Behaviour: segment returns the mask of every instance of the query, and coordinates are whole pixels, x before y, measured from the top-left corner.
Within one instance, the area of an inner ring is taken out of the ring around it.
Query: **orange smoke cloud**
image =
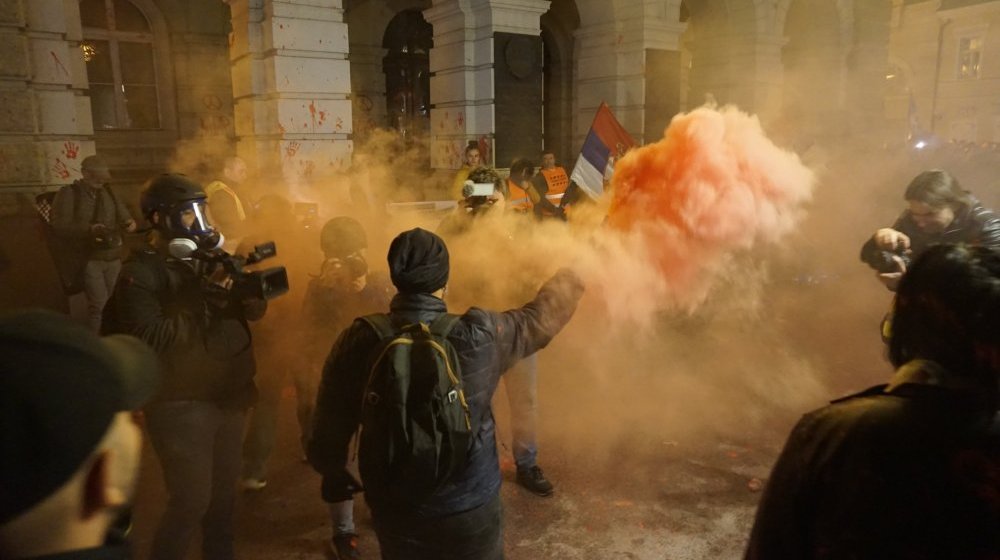
[[[757,118],[729,106],[719,109],[704,107],[674,117],[662,140],[631,151],[616,164],[612,184],[612,198],[608,216],[608,226],[643,238],[649,258],[654,262],[674,300],[691,304],[705,295],[704,275],[715,268],[726,254],[734,250],[751,248],[757,241],[773,242],[793,228],[804,214],[801,206],[811,198],[814,176],[795,154],[778,148],[765,135]]]

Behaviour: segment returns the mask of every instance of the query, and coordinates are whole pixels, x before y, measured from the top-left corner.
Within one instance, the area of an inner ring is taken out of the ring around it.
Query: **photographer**
[[[461,192],[461,196],[454,211],[446,216],[438,226],[438,231],[445,235],[459,234],[468,230],[472,225],[473,218],[480,218],[487,217],[496,218],[502,215],[506,205],[506,194],[503,190],[504,183],[494,168],[488,167],[478,167],[470,171]]]
[[[74,293],[82,289],[87,299],[88,325],[96,332],[100,332],[102,310],[113,289],[122,265],[121,256],[123,242],[122,231],[135,232],[136,224],[122,201],[112,192],[107,184],[111,177],[107,164],[98,156],[89,156],[81,162],[82,178],[61,189],[53,199],[51,224],[61,246],[57,263],[66,283]]]
[[[932,245],[943,243],[963,243],[993,247],[1000,247],[1000,218],[992,211],[982,206],[978,200],[962,187],[954,177],[944,170],[935,169],[922,172],[914,178],[906,189],[904,197],[908,207],[890,228],[879,228],[861,249],[861,260],[877,271],[881,282],[894,292],[910,262]]]
[[[224,238],[208,222],[205,193],[199,185],[183,175],[164,174],[149,181],[139,199],[142,212],[152,225],[148,248],[133,255],[123,266],[120,281],[106,309],[104,318],[106,331],[136,335],[155,349],[164,368],[163,386],[144,411],[150,438],[163,470],[169,500],[153,541],[151,559],[183,559],[192,537],[201,528],[203,557],[218,560],[233,559],[233,517],[236,483],[240,473],[241,445],[246,412],[257,396],[253,378],[256,368],[247,321],[261,318],[267,306],[264,300],[242,289],[224,253],[218,253]],[[206,259],[205,255],[221,255],[219,259]],[[223,286],[238,284],[227,292]]]
[[[544,475],[537,463],[537,383],[538,361],[536,354],[532,353],[515,363],[503,377],[511,414],[512,451],[517,469],[516,482],[537,496],[548,497],[554,493],[554,486]],[[460,202],[458,210],[443,221],[439,227],[439,232],[462,253],[468,242],[476,243],[471,235],[474,225],[482,229],[485,220],[500,217],[507,207],[508,193],[512,212],[527,215],[522,205],[524,197],[531,197],[529,180],[521,180],[522,189],[514,190],[513,180],[505,184],[493,168],[476,168],[468,175],[472,185],[467,184],[465,198]],[[492,231],[496,234],[490,240],[493,248],[503,255],[504,247],[511,252],[528,250],[531,239],[529,227],[520,227],[515,232],[506,228],[511,222],[505,221]],[[527,286],[512,276],[507,276],[495,283],[507,296],[494,303],[502,307],[508,307],[528,297],[534,286]],[[456,282],[456,290],[476,294],[476,301],[481,302],[486,289],[475,281]],[[515,160],[511,170],[513,177],[525,178],[533,167],[525,160]],[[477,189],[493,184],[493,193],[487,195]],[[502,185],[512,189],[507,193],[501,193]],[[522,220],[517,225],[528,226],[529,220]]]

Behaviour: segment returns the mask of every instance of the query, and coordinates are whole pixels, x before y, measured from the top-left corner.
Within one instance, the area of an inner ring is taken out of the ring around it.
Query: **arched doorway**
[[[573,34],[580,26],[580,17],[574,0],[553,0],[549,10],[541,18],[541,35],[543,43],[543,148],[555,151],[559,163],[563,165],[571,165],[576,155],[575,150],[580,147],[573,145],[573,66],[574,41]]]
[[[389,23],[384,34],[382,45],[387,51],[382,61],[386,84],[387,126],[398,131],[403,138],[409,139],[424,138],[429,130],[430,114],[429,52],[433,44],[433,27],[425,20],[421,11],[417,9],[410,9],[399,12]]]

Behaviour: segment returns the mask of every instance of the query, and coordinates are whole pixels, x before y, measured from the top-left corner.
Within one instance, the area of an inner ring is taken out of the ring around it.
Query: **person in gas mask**
[[[324,255],[318,274],[309,281],[302,308],[304,331],[300,337],[305,345],[301,364],[296,370],[295,378],[298,395],[298,410],[304,448],[309,440],[320,372],[331,343],[343,329],[349,326],[355,317],[377,312],[387,307],[395,292],[385,271],[370,271],[367,260],[368,238],[363,226],[352,217],[340,216],[328,220],[320,232],[320,245]],[[334,557],[344,560],[359,558],[358,540],[353,517],[353,493],[359,490],[358,482],[341,471],[336,471],[322,479],[322,497],[329,507],[332,530],[331,547],[335,553]]]
[[[120,280],[106,308],[104,319],[106,332],[131,334],[147,342],[157,353],[164,371],[162,387],[145,410],[148,433],[163,470],[169,501],[153,540],[151,558],[158,560],[182,559],[197,529],[202,528],[202,557],[217,560],[233,559],[233,514],[237,479],[240,473],[241,445],[246,412],[257,396],[254,382],[255,364],[248,322],[262,317],[267,306],[263,300],[238,297],[224,288],[234,280],[216,263],[203,259],[205,254],[220,249],[224,237],[210,223],[206,209],[206,196],[201,186],[183,175],[163,174],[148,181],[139,199],[142,213],[152,226],[148,247],[132,255],[123,265]]]

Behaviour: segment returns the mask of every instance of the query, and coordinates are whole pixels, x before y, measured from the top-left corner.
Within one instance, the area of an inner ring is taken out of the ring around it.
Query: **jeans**
[[[529,469],[536,465],[537,451],[536,428],[537,420],[537,353],[524,358],[516,364],[503,376],[511,413],[512,443],[514,459],[518,469]]]
[[[87,310],[88,326],[95,332],[100,332],[103,310],[112,293],[122,265],[121,260],[88,260],[84,268],[83,275],[84,292],[87,300]]]
[[[169,497],[167,506],[154,537],[151,560],[182,560],[197,528],[201,525],[203,559],[230,560],[234,559],[233,542],[233,518],[240,463],[240,448],[246,412],[235,410],[225,410],[210,402],[196,401],[171,401],[151,404],[146,410],[147,426],[151,442],[161,464]]]
[[[373,512],[373,520],[383,560],[504,560],[503,544],[502,513],[500,498],[497,494],[486,503],[474,509],[445,517],[428,519],[385,519]]]
[[[285,368],[271,360],[259,360],[256,379],[259,393],[258,401],[252,412],[243,445],[242,456],[243,460],[242,475],[243,479],[267,480],[267,462],[275,446],[279,407],[285,380]],[[317,389],[315,378],[319,375],[310,370],[304,371],[293,370],[293,379],[296,390],[296,410],[300,431],[300,443],[304,457],[310,430]]]

